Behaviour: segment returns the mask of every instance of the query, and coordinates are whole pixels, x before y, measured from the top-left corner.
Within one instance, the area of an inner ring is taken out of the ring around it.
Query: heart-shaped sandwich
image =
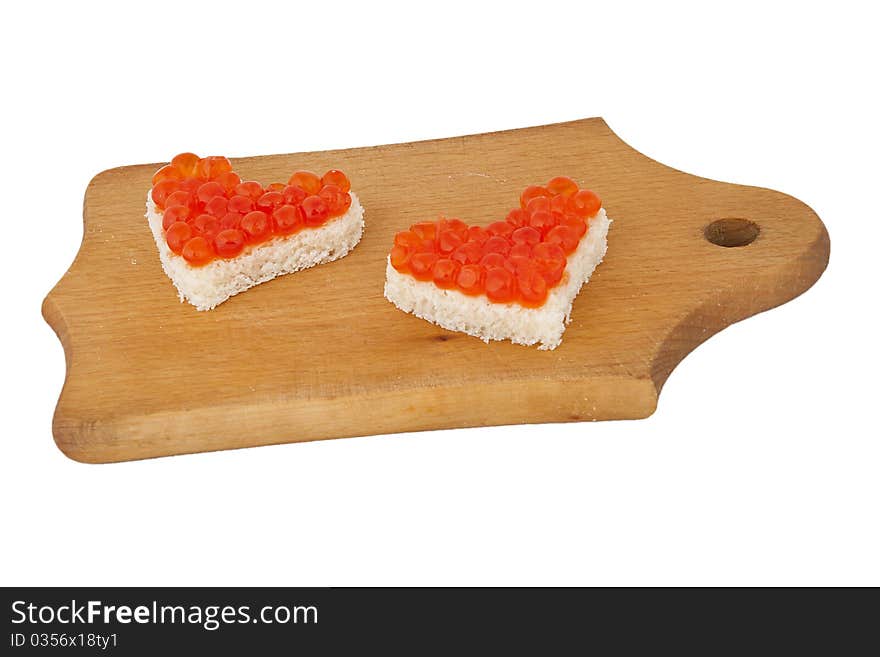
[[[508,339],[524,346],[540,343],[539,349],[556,349],[570,317],[573,300],[604,256],[609,222],[598,195],[582,189],[568,177],[555,177],[545,186],[528,186],[521,195],[519,208],[512,210],[505,219],[485,226],[469,226],[456,218],[415,224],[395,236],[386,269],[385,297],[400,309],[451,330],[464,332],[487,341]]]
[[[187,300],[199,310],[209,310],[236,294],[275,277],[344,257],[359,241],[364,230],[363,210],[344,173],[332,169],[322,176],[306,171],[294,172],[286,184],[273,183],[265,187],[256,181],[242,181],[227,158],[219,156],[201,158],[191,153],[182,153],[155,173],[147,200],[147,218],[158,248],[163,269],[178,290],[181,301]]]

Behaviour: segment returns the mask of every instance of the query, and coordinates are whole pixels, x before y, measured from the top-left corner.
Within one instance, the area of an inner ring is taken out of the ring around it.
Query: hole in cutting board
[[[745,246],[752,243],[760,233],[760,227],[754,222],[739,218],[724,218],[712,222],[704,228],[704,237],[713,244],[728,248]]]

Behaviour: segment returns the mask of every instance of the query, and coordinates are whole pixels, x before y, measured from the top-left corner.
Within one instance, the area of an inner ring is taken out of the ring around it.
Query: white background
[[[586,7],[578,3],[506,3],[494,7],[444,1],[423,10],[366,3],[210,3],[188,10],[180,2],[118,3],[14,3],[4,8],[0,37],[3,210],[2,436],[0,446],[0,583],[10,585],[673,584],[880,584],[877,301],[878,195],[878,21],[855,4],[733,3],[724,11],[708,3]],[[182,150],[238,156],[380,144],[528,126],[601,115],[624,140],[663,163],[706,177],[779,189],[806,201],[825,220],[832,239],[831,265],[817,285],[795,301],[723,331],[688,357],[669,378],[655,415],[644,421],[509,427],[362,438],[95,466],[74,463],[56,449],[49,428],[64,376],[63,349],[40,315],[41,300],[68,267],[80,245],[82,192],[95,172],[123,164],[161,161]]]

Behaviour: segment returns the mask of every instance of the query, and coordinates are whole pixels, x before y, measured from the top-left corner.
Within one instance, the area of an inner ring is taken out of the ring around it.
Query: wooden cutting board
[[[776,191],[722,183],[679,172],[649,159],[620,140],[601,119],[439,140],[345,150],[232,159],[242,177],[268,182],[286,179],[292,170],[340,168],[347,172],[367,212],[364,240],[344,259],[265,283],[205,313],[181,302],[162,270],[144,215],[144,199],[157,164],[121,167],[97,174],[85,191],[84,239],[73,265],[43,302],[43,315],[63,342],[68,372],[54,418],[53,433],[60,450],[77,461],[106,462],[279,443],[418,430],[504,424],[642,418],[653,413],[661,387],[676,364],[709,336],[737,321],[790,300],[809,288],[823,272],[829,256],[829,236],[816,214],[802,202]],[[484,224],[504,217],[526,185],[543,182],[556,175],[568,175],[599,194],[612,220],[607,256],[577,299],[561,346],[554,351],[479,340],[445,330],[400,311],[383,298],[385,259],[395,232],[442,214]]]

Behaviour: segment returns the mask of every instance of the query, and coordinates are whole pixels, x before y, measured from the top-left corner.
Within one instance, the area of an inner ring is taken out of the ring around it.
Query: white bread
[[[348,254],[361,239],[364,227],[364,210],[356,195],[351,192],[352,203],[347,212],[317,228],[307,228],[289,236],[276,237],[262,244],[245,248],[244,252],[232,259],[216,259],[202,267],[193,267],[181,256],[172,252],[165,240],[162,224],[162,212],[157,209],[148,192],[146,208],[146,216],[157,246],[163,269],[177,289],[181,302],[186,300],[200,310],[210,310],[230,297],[276,277],[335,260]]]
[[[589,221],[589,229],[574,252],[568,258],[563,280],[550,290],[545,304],[538,308],[527,308],[516,303],[494,303],[484,296],[468,296],[456,290],[439,288],[430,281],[418,281],[410,275],[398,272],[387,260],[384,296],[400,309],[450,330],[463,332],[484,340],[509,340],[515,344],[530,345],[540,343],[539,349],[555,349],[561,342],[565,326],[569,323],[572,304],[582,285],[588,281],[595,268],[603,259],[607,246],[607,233],[611,222],[603,208]]]

